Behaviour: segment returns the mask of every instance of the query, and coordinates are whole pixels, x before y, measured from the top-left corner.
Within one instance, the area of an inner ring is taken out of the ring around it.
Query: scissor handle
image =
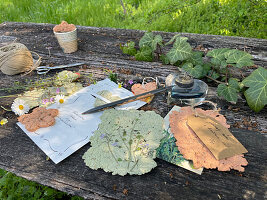
[[[75,63],[73,64],[62,65],[50,67],[51,66],[41,66],[37,67],[37,74],[44,74],[48,73],[51,69],[60,69],[70,67],[82,65],[85,63]]]
[[[51,69],[47,66],[40,66],[36,68],[37,72],[37,74],[45,74],[49,72],[50,70]]]

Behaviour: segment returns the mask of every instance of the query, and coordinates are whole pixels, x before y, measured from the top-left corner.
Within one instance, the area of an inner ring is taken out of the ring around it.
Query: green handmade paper
[[[122,176],[127,174],[134,175],[134,174],[139,175],[149,172],[157,165],[154,159],[156,156],[156,150],[159,146],[160,142],[163,137],[163,118],[159,115],[152,111],[144,112],[146,111],[128,110],[117,110],[112,109],[104,111],[101,117],[102,121],[98,128],[98,129],[90,139],[92,147],[82,156],[86,165],[91,168],[96,170],[100,168],[107,172],[112,172],[112,176],[118,174]]]

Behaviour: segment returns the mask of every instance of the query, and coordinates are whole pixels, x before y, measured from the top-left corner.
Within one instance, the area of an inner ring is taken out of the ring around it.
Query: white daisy
[[[56,102],[59,104],[63,104],[65,101],[65,96],[63,95],[56,95],[55,99],[55,103]]]
[[[16,99],[15,99],[11,107],[12,110],[15,114],[20,116],[26,113],[28,113],[29,109],[30,109],[28,105],[26,104],[24,100],[18,98]]]

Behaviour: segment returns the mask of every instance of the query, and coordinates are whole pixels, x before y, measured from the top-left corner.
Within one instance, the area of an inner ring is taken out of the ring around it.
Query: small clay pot
[[[78,47],[77,36],[77,28],[75,28],[75,30],[68,32],[54,32],[55,35],[58,41],[58,42],[64,53],[72,53],[76,51],[77,51]]]

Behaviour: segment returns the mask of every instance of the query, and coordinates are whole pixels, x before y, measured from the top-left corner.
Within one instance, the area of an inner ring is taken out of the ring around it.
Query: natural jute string
[[[25,45],[20,43],[12,43],[10,44],[5,46],[1,48],[0,49],[0,70],[5,74],[9,75],[13,75],[25,72],[26,74],[29,73],[37,67],[39,66],[41,62],[41,58],[37,53],[33,52],[34,53],[39,57],[37,60],[34,60],[31,53]]]

